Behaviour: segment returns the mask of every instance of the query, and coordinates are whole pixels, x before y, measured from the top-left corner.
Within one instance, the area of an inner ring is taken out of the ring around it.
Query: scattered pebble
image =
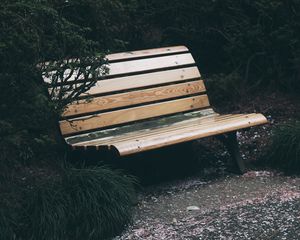
[[[201,209],[197,206],[188,206],[187,209],[187,211],[198,211]]]

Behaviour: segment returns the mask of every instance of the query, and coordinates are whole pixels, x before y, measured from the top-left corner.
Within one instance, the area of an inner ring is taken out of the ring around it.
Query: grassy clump
[[[117,172],[101,167],[89,169],[68,169],[58,181],[49,181],[27,191],[24,203],[24,211],[23,215],[25,239],[42,239],[46,240],[73,239],[103,239],[114,235],[120,232],[131,219],[131,211],[135,194],[134,185],[134,179]]]
[[[269,162],[273,167],[277,167],[281,169],[287,173],[300,173],[300,121],[295,121],[297,122],[283,124],[277,127],[274,131],[269,160]]]
[[[15,235],[14,230],[16,222],[15,221],[9,211],[4,206],[0,206],[0,239],[7,240],[11,240],[15,239]]]

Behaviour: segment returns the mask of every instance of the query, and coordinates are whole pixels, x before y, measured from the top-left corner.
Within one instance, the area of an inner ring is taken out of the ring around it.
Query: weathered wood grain
[[[104,127],[130,122],[139,120],[181,112],[203,108],[209,106],[209,103],[207,95],[202,95],[200,96],[190,97],[182,99],[147,105],[143,106],[120,110],[99,114],[91,115],[84,117],[67,120],[60,121],[60,126],[62,134],[66,135]]]
[[[144,138],[166,133],[166,132],[175,131],[182,129],[205,127],[209,128],[211,125],[218,124],[222,124],[233,121],[233,118],[236,122],[237,120],[246,118],[244,114],[231,114],[221,115],[215,114],[215,115],[204,117],[199,118],[195,118],[166,126],[162,126],[161,128],[146,128],[142,130],[138,131],[135,130],[131,132],[126,134],[122,134],[118,135],[117,133],[108,137],[101,138],[97,140],[97,139],[91,141],[81,142],[73,145],[76,146],[92,146],[109,145],[120,142],[126,141],[130,141],[134,139]],[[246,116],[251,118],[251,115]],[[159,122],[159,118],[157,121]]]
[[[209,136],[212,136],[228,132],[234,131],[239,129],[246,128],[257,125],[267,123],[266,118],[261,114],[255,114],[251,116],[244,115],[245,117],[237,120],[232,117],[232,121],[229,121],[221,123],[218,122],[209,126],[204,126],[192,127],[178,130],[174,131],[169,131],[163,134],[158,134],[154,136],[136,139],[129,141],[122,141],[112,144],[119,152],[121,156],[129,155],[135,153],[153,149],[178,143],[182,142],[189,141]]]
[[[162,84],[168,84],[180,81],[186,81],[192,79],[200,79],[201,76],[197,67],[190,67],[188,68],[183,68],[171,70],[154,72],[154,73],[141,74],[137,75],[106,80],[101,80],[96,83],[96,85],[91,88],[85,93],[80,96],[101,94],[113,92],[138,88],[144,87],[148,87],[157,85]]]
[[[111,95],[98,97],[93,98],[89,100],[82,100],[74,102],[68,105],[66,109],[63,114],[64,118],[65,117],[73,116],[81,114],[87,114],[93,112],[100,111],[139,104],[179,97],[200,93],[205,91],[204,82],[201,80],[197,81],[179,84],[175,84],[170,86],[166,86],[134,91],[125,93]]]
[[[127,135],[134,132],[140,132],[146,129],[151,129],[151,131],[164,127],[176,125],[183,123],[186,124],[196,118],[200,118],[202,119],[208,117],[214,116],[219,114],[215,113],[212,108],[203,109],[190,112],[173,114],[174,115],[167,116],[160,118],[149,119],[144,121],[139,122],[135,122],[120,126],[109,128],[103,130],[99,130],[66,137],[65,139],[67,143],[71,145],[84,142],[89,142],[94,140],[105,139],[112,137],[115,137],[121,135]]]

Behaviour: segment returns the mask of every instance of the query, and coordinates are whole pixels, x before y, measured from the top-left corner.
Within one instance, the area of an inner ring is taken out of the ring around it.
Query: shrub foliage
[[[0,7],[0,19],[1,23],[0,28],[1,33],[0,44],[0,103],[1,101],[0,110],[2,112],[0,122],[0,131],[1,135],[0,144],[0,163],[3,167],[7,166],[12,167],[17,165],[17,163],[25,163],[27,164],[35,159],[44,160],[52,156],[53,148],[49,147],[54,145],[58,135],[57,122],[57,115],[53,103],[48,100],[46,87],[43,84],[41,77],[41,72],[38,71],[37,64],[41,62],[73,57],[81,58],[87,55],[93,56],[95,49],[95,43],[85,38],[85,35],[88,29],[76,25],[68,21],[60,15],[59,11],[53,8],[50,3],[42,1],[29,1],[25,0],[11,1],[5,0]]]
[[[300,22],[300,2],[296,0],[287,1],[281,0],[247,0],[243,1],[229,0],[202,1],[194,0],[181,1],[177,0],[166,0],[162,1],[150,0],[140,0],[140,6],[144,16],[142,19],[143,23],[148,23],[149,27],[144,29],[149,32],[151,28],[158,28],[162,33],[162,37],[152,44],[158,44],[162,42],[166,44],[185,44],[190,47],[203,72],[210,75],[215,74],[221,74],[239,76],[234,83],[238,91],[234,92],[239,96],[261,89],[300,90],[299,72],[300,48],[299,36]],[[213,84],[216,85],[231,84],[231,80]]]
[[[125,175],[120,172],[114,172],[106,168],[100,167],[86,169],[69,169],[64,173],[62,178],[58,181],[47,182],[43,185],[39,185],[27,192],[27,195],[24,208],[25,212],[25,227],[24,231],[27,233],[27,239],[33,239],[57,240],[64,239],[102,239],[113,235],[121,231],[124,225],[130,222],[131,218],[131,211],[134,194],[134,179]]]
[[[293,123],[282,124],[276,128],[273,134],[273,140],[270,152],[269,160],[271,165],[278,167],[288,173],[300,173],[300,121],[297,121]]]
[[[86,169],[78,170],[65,168],[63,164],[66,150],[59,132],[57,124],[59,113],[64,105],[64,95],[56,102],[49,102],[47,89],[42,80],[42,74],[50,73],[54,69],[57,73],[50,76],[51,80],[61,80],[66,66],[72,66],[74,70],[79,70],[86,76],[92,74],[95,80],[99,75],[93,65],[92,71],[86,71],[85,65],[95,60],[99,62],[98,66],[104,62],[102,52],[107,48],[93,40],[89,25],[82,24],[65,13],[74,5],[78,8],[71,11],[73,16],[77,10],[82,10],[82,5],[76,5],[80,1],[69,1],[9,0],[3,0],[0,9],[1,32],[0,43],[0,126],[0,190],[3,197],[0,201],[0,239],[103,239],[103,237],[119,231],[130,218],[130,207],[133,190],[132,181],[119,173],[115,173],[106,169]],[[83,89],[79,87],[78,91],[69,88],[76,96]],[[98,1],[89,1],[90,9]],[[76,59],[66,63],[60,59]],[[49,64],[38,68],[43,61]],[[10,205],[8,199],[13,199]],[[84,217],[86,221],[79,221]]]

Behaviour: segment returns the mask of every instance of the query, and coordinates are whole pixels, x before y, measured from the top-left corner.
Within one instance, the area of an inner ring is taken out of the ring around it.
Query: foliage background
[[[299,50],[300,18],[300,2],[296,0],[289,1],[249,0],[238,1],[232,0],[199,1],[193,0],[181,1],[177,0],[173,1],[169,0],[158,1],[152,0],[148,1],[144,0],[140,6],[144,16],[141,21],[147,23],[154,33],[158,30],[161,34],[160,39],[154,39],[151,45],[155,45],[159,42],[166,44],[185,44],[190,48],[202,72],[209,77],[212,91],[219,87],[228,95],[232,95],[232,91],[236,97],[241,97],[246,93],[250,93],[259,89],[268,90],[284,90],[288,91],[299,90],[299,74],[300,54]]]
[[[96,4],[102,6],[103,2],[78,2],[67,4],[67,2],[21,0],[14,1],[4,0],[0,7],[0,30],[1,34],[0,43],[0,98],[1,102],[0,107],[1,114],[0,125],[0,189],[1,193],[0,206],[0,239],[83,239],[97,239],[107,237],[120,231],[124,225],[130,221],[132,201],[134,194],[134,180],[127,177],[122,173],[100,168],[92,169],[79,169],[75,171],[65,165],[65,158],[67,150],[60,135],[57,123],[61,109],[54,103],[49,100],[46,86],[43,83],[37,64],[41,62],[67,58],[77,58],[81,59],[87,56],[98,56],[107,49],[91,37],[92,29],[69,17],[68,12],[82,11],[83,7],[91,8]],[[107,39],[113,46],[119,41]],[[79,230],[74,232],[75,221]],[[87,221],[77,221],[84,216]]]
[[[66,150],[59,133],[57,122],[60,110],[48,99],[47,90],[42,81],[41,74],[36,67],[36,63],[64,58],[94,56],[101,53],[183,44],[189,47],[207,82],[212,99],[217,103],[233,100],[240,100],[250,94],[260,91],[266,94],[275,91],[284,91],[292,94],[300,91],[300,0],[215,0],[211,1],[197,0],[69,0],[3,0],[0,9],[0,170],[0,189],[2,196],[0,202],[0,227],[1,239],[14,239],[22,223],[19,217],[20,200],[24,189],[30,194],[34,187],[53,178],[58,179],[58,184],[63,184],[60,180],[65,174],[64,162]]]

